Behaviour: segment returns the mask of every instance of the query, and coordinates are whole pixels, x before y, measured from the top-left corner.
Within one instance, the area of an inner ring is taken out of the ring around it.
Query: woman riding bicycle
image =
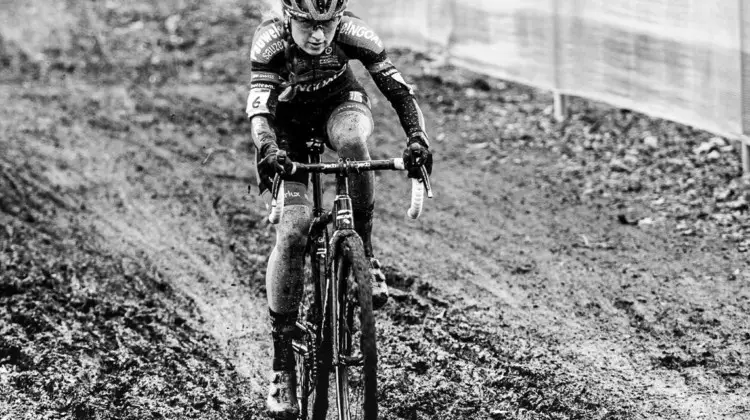
[[[306,141],[315,135],[325,138],[329,147],[337,152],[341,159],[370,160],[366,141],[374,129],[368,96],[348,64],[349,60],[359,60],[369,72],[375,83],[396,111],[408,139],[403,157],[411,178],[421,177],[420,165],[431,171],[432,157],[422,115],[411,89],[388,58],[380,38],[360,19],[345,10],[349,0],[282,0],[283,17],[269,19],[261,23],[255,34],[251,51],[251,83],[247,106],[253,140],[256,147],[258,177],[262,196],[269,204],[272,179],[278,173],[284,175],[290,170],[278,157],[285,154],[293,161],[308,163]],[[312,219],[311,204],[307,196],[308,177],[305,173],[285,176],[284,218],[277,226],[275,246],[270,256],[266,274],[266,284],[274,347],[273,372],[267,402],[268,415],[278,419],[295,419],[298,415],[295,369],[291,335],[295,327],[303,282],[304,256],[308,230]],[[373,304],[377,309],[387,301],[388,293],[378,261],[374,258],[371,242],[373,207],[373,173],[365,172],[350,177],[350,188],[356,232],[360,235],[371,263]]]

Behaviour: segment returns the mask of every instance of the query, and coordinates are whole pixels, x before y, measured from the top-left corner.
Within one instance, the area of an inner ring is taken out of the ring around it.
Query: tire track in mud
[[[202,112],[199,119],[193,113],[210,103],[209,90],[167,87],[158,95],[138,96],[138,108],[130,96],[141,94],[117,87],[91,95],[86,85],[77,92],[52,95],[54,104],[73,101],[84,91],[94,98],[68,113],[93,112],[83,126],[73,121],[68,133],[56,133],[63,143],[50,149],[43,141],[37,147],[49,161],[61,161],[53,177],[79,193],[86,207],[85,221],[114,252],[140,259],[183,294],[194,300],[205,326],[241,374],[249,379],[249,390],[261,401],[269,355],[262,274],[274,231],[264,223],[258,200],[247,202],[232,179],[245,179],[236,173],[238,163],[220,160],[209,168],[198,168],[201,147],[216,143],[214,116]],[[463,388],[444,387],[445,395],[416,392],[387,385],[401,369],[384,365],[384,404],[391,404],[391,413],[399,417],[431,413],[436,414],[446,407],[452,415],[461,416],[476,408],[490,417],[522,418],[550,411],[564,417],[571,410],[592,411],[577,401],[559,402],[545,399],[540,391],[552,387],[541,379],[555,372],[530,370],[525,361],[507,375],[511,379],[487,383],[506,355],[479,341],[471,343],[485,359],[478,358],[450,333],[456,326],[437,322],[428,335],[421,329],[404,328],[413,308],[393,305],[395,322],[381,315],[378,326],[408,339],[399,345],[440,348],[447,341],[458,345],[440,351],[461,362],[458,369],[444,364],[450,382],[470,383],[475,377],[484,384],[479,390],[487,399],[467,398],[473,406],[455,402],[470,394]],[[444,261],[425,260],[413,269],[415,273],[431,273],[425,267],[437,266],[475,283],[466,297],[466,288],[439,282],[434,284],[457,295],[446,295],[449,300],[467,300],[470,304],[487,305],[485,291],[492,291],[503,305],[512,305],[518,298],[490,280],[499,273],[491,260],[467,259],[453,247],[440,252],[452,257]],[[417,235],[379,233],[376,239],[390,237],[407,248],[403,255],[410,255],[409,247],[431,242],[436,230]],[[400,208],[385,204],[382,225],[394,229],[405,228]],[[385,361],[398,356],[390,340],[384,337],[381,353]],[[420,359],[403,371],[405,381],[428,366]],[[409,185],[394,177],[379,182],[405,191]],[[457,238],[467,244],[478,243],[481,236],[476,230],[472,235]],[[382,202],[402,202],[402,198],[384,194]],[[387,138],[383,149],[398,147],[392,139]],[[67,156],[54,156],[58,148],[66,150]],[[475,329],[480,324],[463,324],[461,328]],[[120,114],[110,111],[121,107],[128,111]],[[397,266],[402,262],[399,258],[387,259]],[[420,225],[429,227],[432,222],[428,217]],[[426,398],[423,406],[411,400]],[[440,229],[447,228],[446,221],[441,220]],[[460,313],[462,304],[452,303]],[[149,108],[149,100],[160,105]],[[410,336],[425,338],[411,342]]]
[[[177,290],[192,300],[200,312],[204,329],[212,335],[242,376],[249,379],[249,391],[259,396],[263,393],[268,356],[267,312],[263,287],[264,251],[268,250],[272,231],[255,228],[263,217],[256,209],[258,202],[247,200],[244,174],[221,177],[222,171],[231,172],[237,168],[236,162],[228,162],[208,168],[200,168],[201,146],[215,143],[221,136],[197,124],[212,116],[202,112],[200,121],[184,121],[196,111],[195,106],[217,107],[193,98],[183,99],[182,94],[168,93],[171,104],[162,97],[161,104],[183,112],[188,117],[163,121],[158,115],[137,113],[131,95],[138,94],[121,87],[94,89],[85,83],[61,89],[39,88],[20,95],[6,91],[3,95],[17,104],[17,121],[26,120],[30,114],[48,122],[50,133],[25,137],[20,154],[28,158],[31,154],[36,164],[48,162],[41,170],[59,188],[71,194],[57,193],[63,197],[76,196],[75,208],[85,208],[79,219],[114,253],[127,256],[161,275]],[[238,237],[229,238],[226,228],[238,230]],[[134,121],[143,121],[146,127],[139,127]],[[230,226],[221,224],[225,217]],[[78,118],[81,113],[90,118]]]
[[[628,403],[616,409],[603,407],[597,393],[579,377],[564,377],[561,363],[544,354],[544,350],[535,346],[533,334],[510,334],[496,326],[496,319],[487,319],[487,308],[466,309],[460,305],[440,306],[430,305],[418,298],[393,307],[389,318],[379,324],[383,331],[379,341],[387,348],[383,363],[387,378],[383,386],[383,403],[389,408],[386,412],[399,418],[498,418],[502,419],[545,418],[628,418],[633,409]],[[411,317],[403,314],[417,312]]]
[[[474,124],[477,119],[494,117],[481,113],[449,117],[441,100],[466,100],[459,85],[443,86],[427,78],[419,81],[438,159],[434,177],[437,198],[428,202],[423,219],[414,223],[403,220],[409,185],[401,175],[378,175],[375,244],[382,262],[403,274],[391,279],[417,277],[413,286],[401,285],[385,312],[377,314],[383,375],[381,395],[387,418],[650,418],[705,418],[713,414],[741,418],[747,388],[746,343],[725,331],[744,332],[748,301],[732,303],[731,295],[745,296],[741,282],[722,279],[718,246],[671,239],[674,233],[662,229],[638,230],[613,223],[610,204],[604,200],[583,202],[560,181],[556,155],[512,144],[493,151],[505,158],[477,162],[480,149],[465,146],[483,135],[498,135]],[[64,86],[43,86],[18,93],[2,88],[4,97],[17,104],[9,120],[21,121],[24,145],[14,145],[9,156],[28,161],[58,187],[77,198],[68,205],[85,207],[79,218],[115,251],[149,266],[199,307],[206,328],[247,380],[250,397],[261,402],[269,354],[263,275],[274,232],[263,220],[260,201],[244,195],[250,161],[219,159],[209,168],[199,168],[202,146],[246,142],[239,91],[225,86],[186,85],[155,87],[94,86],[70,81]],[[371,86],[377,130],[372,140],[373,158],[396,156],[402,151],[401,130],[383,98]],[[506,97],[523,96],[525,116],[542,115],[547,100],[509,90]],[[417,68],[412,62],[404,62],[401,68]],[[711,344],[707,349],[695,345],[701,341]],[[705,304],[713,296],[719,304]]]
[[[557,157],[548,151],[513,145],[496,150],[468,147],[486,135],[495,138],[487,105],[464,95],[461,85],[437,83],[428,77],[419,84],[420,90],[437,99],[424,112],[436,141],[437,156],[433,181],[437,199],[428,202],[423,220],[415,225],[376,225],[375,238],[388,238],[379,248],[384,251],[383,261],[420,275],[442,292],[457,312],[475,306],[486,307],[486,326],[495,326],[497,334],[528,341],[538,352],[538,358],[557,367],[546,374],[571,386],[590,389],[591,404],[587,418],[599,410],[612,418],[740,418],[747,405],[742,397],[747,381],[726,381],[721,365],[728,362],[731,371],[747,371],[740,352],[720,348],[726,340],[742,348],[742,311],[726,311],[729,339],[714,338],[695,327],[681,339],[672,335],[670,323],[680,323],[679,316],[663,315],[706,304],[718,314],[713,298],[737,308],[733,296],[743,296],[738,284],[723,281],[725,269],[721,245],[709,246],[673,238],[674,234],[666,229],[639,229],[617,223],[612,203],[605,200],[582,202],[575,191],[564,184]],[[702,342],[708,343],[714,362],[703,365],[694,350],[677,350],[692,368],[665,371],[661,361],[677,348],[692,348]],[[523,113],[541,126],[548,98],[535,98],[536,93],[524,93]],[[398,184],[388,181],[378,191],[388,195],[387,202],[400,201]],[[465,110],[475,106],[476,115],[466,111],[444,112],[443,100]],[[702,278],[707,281],[692,282],[690,288],[675,287],[675,279]],[[385,208],[386,219],[399,221],[401,212]],[[531,89],[513,87],[502,97],[512,97]],[[432,241],[419,233],[420,229],[432,235]],[[389,115],[380,111],[375,120],[381,120]],[[540,385],[548,393],[556,386]]]

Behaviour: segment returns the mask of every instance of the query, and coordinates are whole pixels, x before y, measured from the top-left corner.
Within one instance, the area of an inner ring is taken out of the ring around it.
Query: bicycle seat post
[[[324,214],[324,209],[322,207],[322,194],[321,173],[312,173],[313,197],[313,205],[314,203],[313,213],[314,217],[319,217]],[[321,160],[321,156],[325,149],[324,139],[320,137],[312,136],[306,143],[309,158],[311,163],[319,164]]]

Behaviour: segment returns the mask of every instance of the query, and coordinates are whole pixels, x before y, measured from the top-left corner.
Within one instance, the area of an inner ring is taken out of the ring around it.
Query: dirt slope
[[[419,222],[404,219],[409,183],[395,173],[379,176],[375,247],[394,287],[394,299],[378,317],[382,369],[381,398],[386,418],[599,419],[750,419],[750,343],[747,191],[730,144],[688,128],[578,101],[571,121],[558,125],[551,120],[549,95],[432,64],[422,56],[401,52],[393,56],[416,87],[429,124],[437,160],[433,181],[436,194]],[[260,17],[258,7],[229,1],[144,4],[95,9],[107,48],[98,47],[89,30],[74,35],[70,49],[50,53],[50,64],[41,67],[16,44],[5,42],[2,50],[6,57],[0,94],[0,216],[1,220],[0,347],[0,418],[252,418],[260,416],[270,349],[262,278],[273,235],[254,190],[247,147],[248,129],[242,110],[248,74],[242,53]],[[400,154],[403,133],[387,103],[370,85],[378,129],[371,142],[374,158]],[[234,146],[239,151],[201,167],[206,146]]]

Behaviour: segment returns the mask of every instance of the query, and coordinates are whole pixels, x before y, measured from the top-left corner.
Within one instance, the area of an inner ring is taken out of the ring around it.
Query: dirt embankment
[[[408,183],[394,173],[379,176],[375,248],[387,268],[395,298],[378,317],[382,374],[381,397],[385,418],[578,419],[740,419],[750,417],[750,348],[748,240],[748,185],[742,181],[734,146],[705,132],[577,100],[572,118],[562,125],[552,121],[549,94],[447,68],[435,68],[427,58],[401,51],[393,58],[416,87],[429,124],[437,160],[434,176],[435,194],[419,223],[404,220]],[[270,350],[262,276],[274,234],[253,191],[249,157],[242,149],[248,138],[242,107],[248,79],[244,51],[260,18],[258,6],[228,1],[133,3],[96,6],[65,48],[43,49],[44,62],[5,36],[1,50],[0,129],[0,320],[0,414],[18,418],[259,418]],[[386,101],[370,85],[378,129],[372,140],[373,157],[396,156],[404,136]],[[210,166],[199,166],[206,146],[238,147],[238,154],[219,156]]]

